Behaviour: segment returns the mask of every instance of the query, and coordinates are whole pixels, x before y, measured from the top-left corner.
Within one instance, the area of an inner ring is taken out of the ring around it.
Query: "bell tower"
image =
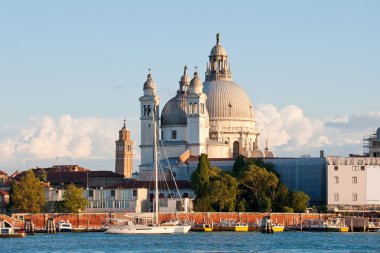
[[[187,113],[188,144],[190,151],[191,155],[196,156],[206,153],[206,140],[209,134],[209,120],[206,105],[207,96],[203,91],[203,83],[199,78],[197,72],[195,72],[194,77],[191,81],[189,87],[189,93],[187,99],[188,115]]]
[[[124,124],[122,129],[119,132],[119,138],[116,142],[116,147],[115,168],[115,172],[119,174],[124,175],[125,178],[130,178],[132,177],[133,165],[133,142],[130,137],[130,132],[126,127],[126,122],[124,119]]]
[[[141,151],[141,165],[153,162],[153,157],[154,135],[154,131],[156,131],[156,136],[160,136],[159,135],[158,127],[155,130],[153,122],[157,126],[159,125],[159,106],[160,98],[156,94],[156,85],[152,78],[151,73],[149,73],[147,77],[147,81],[145,82],[143,87],[144,95],[139,99],[140,103],[140,107],[141,115],[140,113],[141,129],[141,143],[140,147]]]

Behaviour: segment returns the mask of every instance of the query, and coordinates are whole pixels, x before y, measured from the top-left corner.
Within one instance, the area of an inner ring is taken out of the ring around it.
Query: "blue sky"
[[[84,164],[95,169],[113,169],[114,141],[123,118],[127,118],[138,146],[140,132],[138,124],[139,106],[138,101],[149,67],[152,72],[163,105],[175,92],[185,63],[193,73],[195,65],[203,73],[217,32],[221,32],[221,42],[228,52],[234,80],[248,93],[262,122],[257,124],[271,140],[278,155],[299,156],[303,151],[316,154],[316,150],[322,148],[335,155],[361,151],[361,136],[380,127],[380,66],[379,1],[292,1],[110,1],[1,1],[0,6],[0,152],[0,167],[10,171],[24,167],[26,162],[35,166],[57,162],[57,157],[68,157],[66,162]],[[300,128],[313,136],[292,134],[294,124],[287,123],[275,124],[286,121],[291,113],[298,115],[296,121]],[[58,135],[69,136],[68,140],[52,141]],[[71,147],[87,152],[72,152]],[[54,146],[64,144],[63,150]]]

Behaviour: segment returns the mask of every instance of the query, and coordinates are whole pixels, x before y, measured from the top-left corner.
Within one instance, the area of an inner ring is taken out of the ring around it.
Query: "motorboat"
[[[70,222],[68,221],[60,220],[56,225],[56,231],[59,232],[72,232],[72,226]]]
[[[284,230],[284,225],[279,223],[276,223],[272,225],[273,234],[274,233],[279,232],[283,232]]]
[[[20,229],[16,229],[11,227],[4,227],[0,228],[0,238],[21,238],[26,236],[25,232],[24,231]]]
[[[203,223],[194,223],[192,226],[191,230],[193,231],[202,232],[212,232],[213,230],[213,224]]]
[[[244,232],[248,232],[248,224],[232,219],[225,219],[227,220],[223,220],[219,223],[218,228],[219,231],[227,231]]]

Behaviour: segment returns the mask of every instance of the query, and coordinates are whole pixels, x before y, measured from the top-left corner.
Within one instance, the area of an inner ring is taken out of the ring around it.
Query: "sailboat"
[[[191,229],[191,225],[182,225],[177,222],[171,222],[160,224],[159,221],[159,201],[158,178],[158,158],[157,135],[157,127],[156,120],[153,121],[154,133],[154,163],[153,163],[155,175],[155,196],[154,219],[153,224],[151,225],[136,224],[132,221],[128,221],[123,225],[114,225],[104,232],[110,234],[166,234],[183,233],[187,233]]]

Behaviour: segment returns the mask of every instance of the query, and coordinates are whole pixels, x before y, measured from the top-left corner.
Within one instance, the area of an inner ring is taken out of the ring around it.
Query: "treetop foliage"
[[[281,182],[279,174],[276,171],[273,164],[269,163],[265,163],[262,159],[246,158],[240,155],[236,158],[233,168],[232,173],[225,172],[216,167],[211,166],[206,154],[202,154],[198,159],[199,163],[197,169],[191,176],[191,185],[197,197],[195,207],[195,211],[258,211],[265,212],[269,211],[284,212],[294,211],[299,212],[304,212],[308,205],[310,199],[307,194],[300,192],[290,192],[284,183]]]
[[[11,188],[11,194],[10,199],[11,197],[12,208],[17,210],[20,212],[33,213],[37,213],[42,212],[46,204],[46,200],[44,192],[44,187],[38,178],[36,178],[32,170],[28,170],[21,178],[20,182],[13,181]]]

